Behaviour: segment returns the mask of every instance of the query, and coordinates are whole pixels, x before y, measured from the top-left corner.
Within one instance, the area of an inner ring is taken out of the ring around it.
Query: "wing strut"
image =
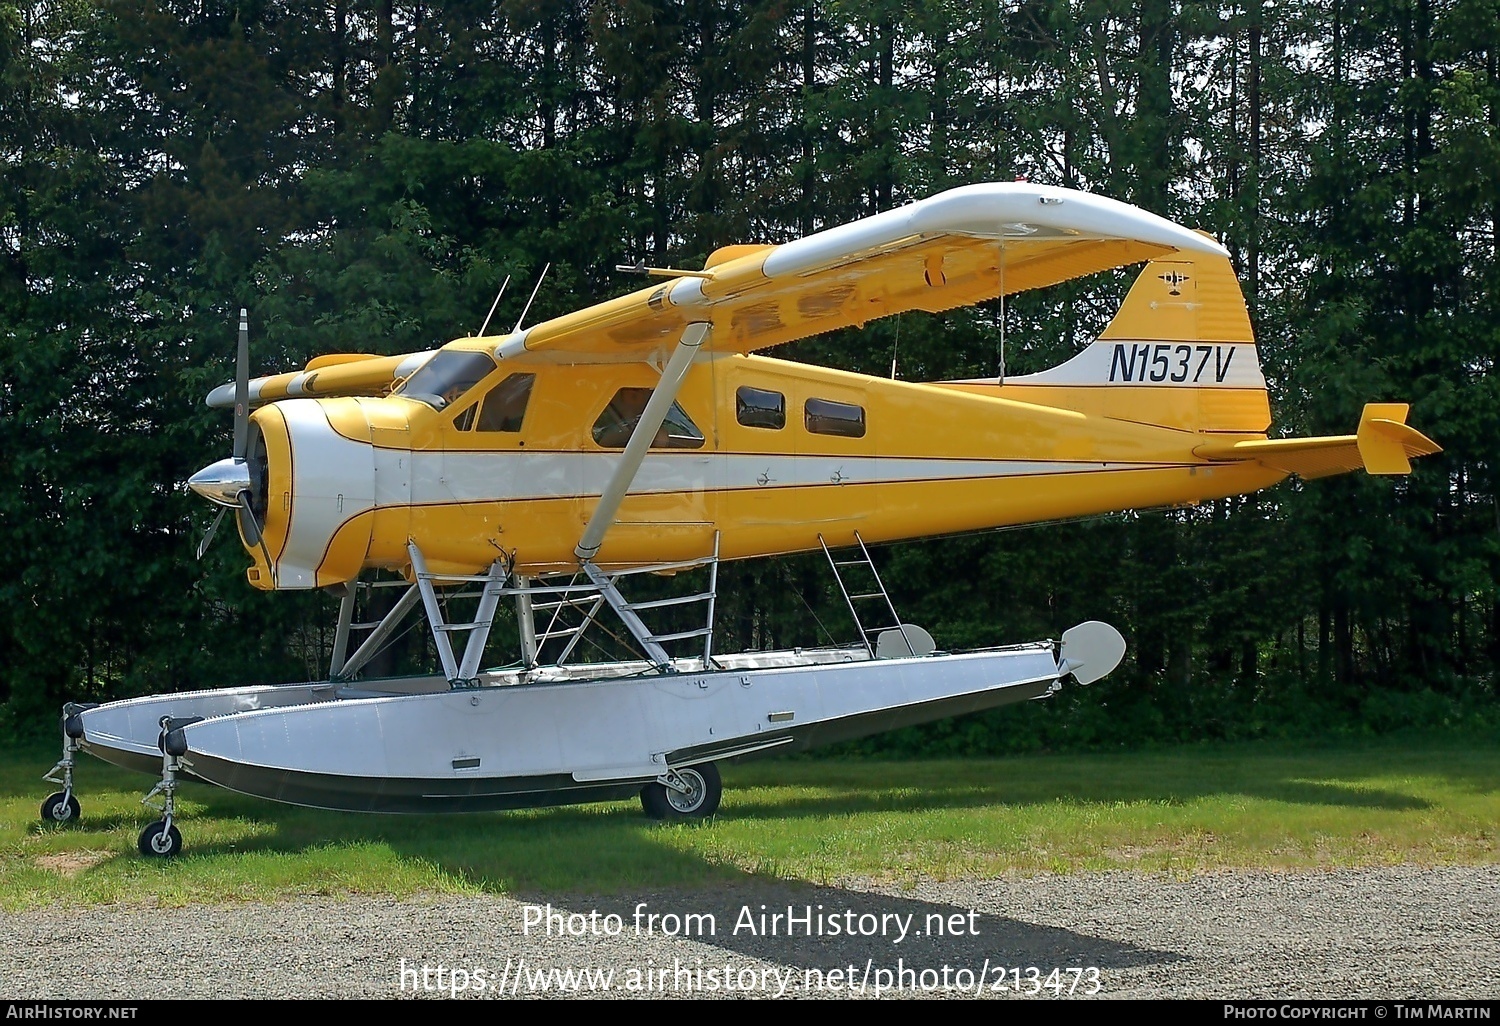
[[[661,378],[652,393],[610,478],[602,492],[599,502],[574,552],[581,563],[588,564],[597,555],[605,535],[614,522],[620,505],[629,489],[650,446],[668,413],[692,360],[708,335],[711,325],[703,322],[689,324],[662,372]]]

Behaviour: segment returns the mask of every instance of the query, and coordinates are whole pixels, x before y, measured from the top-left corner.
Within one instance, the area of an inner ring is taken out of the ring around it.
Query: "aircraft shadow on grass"
[[[1099,777],[1084,783],[1071,780],[1001,779],[987,785],[945,785],[932,779],[929,763],[887,763],[899,788],[871,786],[867,776],[855,781],[811,773],[814,763],[791,763],[778,770],[763,762],[748,773],[740,769],[728,789],[722,814],[739,819],[779,820],[828,817],[873,812],[919,812],[933,809],[970,810],[1052,804],[1061,801],[1090,804],[1153,803],[1180,805],[1202,798],[1231,795],[1300,805],[1411,812],[1434,807],[1428,800],[1394,790],[1302,780],[1294,767],[1287,773],[1268,773],[1248,786],[1243,780],[1217,785],[1210,774],[1196,787],[1177,782],[1155,785]],[[184,799],[205,806],[206,815],[246,818],[277,824],[274,834],[235,847],[294,850],[326,840],[384,840],[410,832],[386,829],[385,823],[425,824],[412,834],[441,839],[451,834],[453,818],[438,816],[381,816],[368,820],[357,814],[325,813],[278,805],[185,782]],[[569,807],[526,814],[498,813],[459,817],[455,822],[471,824],[486,817],[503,829],[542,834],[573,823],[630,822],[639,814],[632,806],[622,806],[621,814],[604,818]],[[1448,768],[1441,771],[1454,782],[1478,793],[1500,789],[1500,774],[1488,770]],[[96,813],[60,830],[111,830],[136,821],[129,813],[101,817]],[[39,793],[29,774],[17,773],[0,777],[0,797],[20,797]],[[95,784],[117,785],[128,793],[137,778],[88,759]],[[806,795],[769,800],[753,797],[753,787],[806,787]],[[443,843],[422,843],[422,857],[443,865]],[[215,850],[209,843],[196,849],[203,854]]]
[[[321,812],[263,802],[192,782],[183,791],[188,817],[249,819],[272,829],[228,843],[204,839],[191,850],[194,857],[307,851],[330,844],[387,846],[401,858],[420,861],[489,892],[553,908],[559,915],[616,915],[633,936],[637,912],[674,917],[678,935],[694,924],[707,966],[718,952],[825,971],[900,964],[916,972],[963,964],[975,972],[985,959],[1010,966],[1126,968],[1179,962],[1182,954],[1046,925],[918,897],[880,894],[782,879],[776,871],[745,870],[676,848],[639,829],[638,810],[629,804],[610,809],[566,807],[535,812],[462,816],[372,816]],[[1037,805],[1065,800],[1086,803],[1183,802],[1224,793],[1297,804],[1398,811],[1430,808],[1432,803],[1400,792],[1298,780],[1298,766],[1262,776],[1249,788],[1240,780],[1217,788],[1210,774],[1198,787],[1100,779],[1081,785],[1073,781],[999,780],[989,786],[944,786],[931,780],[929,765],[890,763],[899,792],[812,771],[835,767],[793,762],[780,767],[765,764],[736,772],[720,817],[765,822],[867,813]],[[537,885],[537,865],[556,856],[555,844],[572,833],[597,876],[620,881],[601,897],[583,897]],[[99,814],[68,825],[41,824],[37,829],[97,836],[126,828],[150,814]],[[1479,792],[1500,789],[1500,774],[1468,766],[1444,771],[1455,783]],[[129,791],[135,776],[89,761],[92,784]],[[755,785],[808,787],[807,796],[766,800],[752,796]],[[0,777],[0,794],[17,799],[32,789],[28,773]],[[773,933],[761,917],[786,912],[803,919],[789,937],[785,925]],[[1001,901],[1007,884],[980,882],[974,892]],[[810,914],[821,929],[801,925]],[[673,921],[658,919],[662,933]],[[894,942],[904,922],[906,937]]]
[[[941,901],[811,884],[717,863],[653,840],[653,832],[634,829],[639,812],[629,807],[603,812],[560,807],[525,816],[507,813],[460,817],[327,814],[270,805],[193,783],[183,798],[194,805],[204,800],[203,817],[254,818],[275,828],[269,833],[226,843],[205,841],[194,846],[191,857],[303,851],[329,843],[387,845],[402,858],[418,860],[517,901],[551,906],[558,915],[617,916],[627,936],[677,937],[703,944],[703,965],[712,967],[716,952],[828,972],[901,967],[916,973],[961,967],[980,974],[987,959],[991,966],[985,977],[993,987],[1027,985],[1026,967],[1119,969],[1182,962],[1180,954]],[[535,863],[563,833],[577,830],[579,844],[591,847],[594,871],[626,878],[648,865],[651,878],[595,898],[532,886],[507,886],[504,879],[535,877]],[[61,828],[85,834],[115,829],[126,817],[113,816]],[[935,796],[951,808],[984,804],[965,795]],[[849,795],[823,802],[823,813],[851,811]],[[770,821],[782,817],[752,807],[729,813]],[[915,797],[901,805],[915,810],[931,804]],[[978,883],[976,895],[985,893],[1006,885]],[[798,815],[815,815],[819,803],[811,800]],[[1002,976],[1007,967],[1021,967],[1021,979]],[[520,915],[501,928],[521,930]],[[661,880],[690,881],[666,887]]]

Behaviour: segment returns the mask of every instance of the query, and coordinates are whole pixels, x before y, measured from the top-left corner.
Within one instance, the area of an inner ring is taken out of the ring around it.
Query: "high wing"
[[[1026,183],[989,183],[955,189],[903,207],[774,247],[733,247],[710,258],[706,277],[682,277],[540,324],[507,338],[495,351],[500,358],[539,358],[567,362],[638,361],[675,342],[688,323],[712,323],[706,350],[745,353],[910,310],[943,311],[1184,250],[1225,254],[1213,240],[1130,205],[1075,191]]]
[[[1066,189],[1020,182],[971,185],[777,246],[730,246],[713,253],[702,277],[677,277],[496,339],[495,355],[503,359],[571,363],[638,362],[651,359],[674,345],[689,323],[709,323],[713,327],[702,348],[715,352],[748,352],[911,310],[939,312],[1182,251],[1224,254],[1224,249],[1208,237],[1122,202]],[[291,396],[380,395],[431,357],[433,351],[389,357],[350,354],[317,358],[301,371],[253,379],[249,388],[252,406]],[[233,384],[217,387],[208,398],[209,406],[233,406]]]

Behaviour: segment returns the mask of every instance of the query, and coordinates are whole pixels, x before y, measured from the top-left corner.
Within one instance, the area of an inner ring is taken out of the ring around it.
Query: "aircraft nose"
[[[228,507],[236,507],[240,504],[239,495],[252,487],[249,465],[246,460],[231,457],[216,462],[192,475],[186,483],[193,491],[214,503]]]

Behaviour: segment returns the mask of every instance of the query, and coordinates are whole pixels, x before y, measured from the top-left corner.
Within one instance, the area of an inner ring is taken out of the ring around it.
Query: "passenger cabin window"
[[[403,396],[421,401],[439,410],[460,398],[497,367],[494,361],[487,353],[466,351],[440,350],[402,383],[395,393]]]
[[[785,425],[785,396],[778,392],[759,389],[748,386],[741,386],[736,392],[737,419],[739,424],[748,427],[771,429],[782,429]]]
[[[629,440],[644,410],[653,390],[649,388],[625,388],[618,391],[593,425],[593,439],[603,448],[623,448]],[[655,448],[701,448],[704,444],[704,437],[682,408],[674,402],[651,444]]]
[[[535,377],[533,373],[510,375],[492,388],[484,398],[478,419],[477,430],[483,432],[520,432]]]
[[[856,438],[862,437],[866,434],[865,411],[861,406],[810,397],[805,404],[805,427],[811,433]]]

